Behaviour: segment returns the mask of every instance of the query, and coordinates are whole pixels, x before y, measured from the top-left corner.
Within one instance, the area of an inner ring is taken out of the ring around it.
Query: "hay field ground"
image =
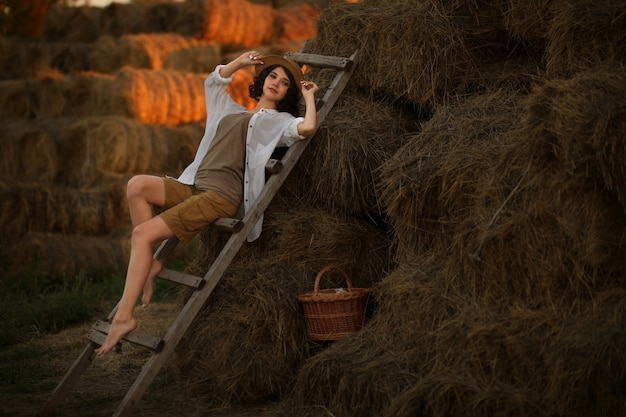
[[[55,334],[34,336],[28,341],[0,349],[0,417],[21,417],[34,416],[45,403],[52,391],[88,343],[85,337],[92,323],[90,322],[67,328]],[[94,360],[73,391],[59,406],[56,415],[63,417],[95,417],[112,415],[147,358],[148,350],[128,344],[123,344],[123,352]],[[158,375],[148,391],[135,409],[134,416],[141,417],[164,416],[189,416],[244,417],[272,415],[271,406],[263,405],[218,410],[207,407],[184,392],[172,391],[173,371],[166,366]],[[164,329],[175,317],[180,307],[174,302],[162,302],[153,305],[147,310],[138,309],[138,314],[146,331],[152,330],[156,332]]]

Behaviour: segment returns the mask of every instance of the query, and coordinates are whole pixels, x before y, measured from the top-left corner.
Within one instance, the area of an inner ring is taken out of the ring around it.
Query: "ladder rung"
[[[239,231],[243,228],[243,224],[242,220],[238,219],[228,218],[218,218],[213,224],[213,226],[235,233]]]
[[[164,343],[162,339],[149,335],[133,331],[122,338],[123,340],[146,347],[157,352],[162,350]],[[89,339],[101,345],[105,340],[100,335],[107,335],[110,327],[110,323],[100,320],[98,320],[92,327],[88,335]],[[101,333],[98,335],[95,333]]]
[[[265,168],[268,173],[275,174],[279,173],[282,169],[283,165],[281,161],[276,159],[270,159],[267,163],[265,167]]]
[[[302,64],[306,64],[315,67],[334,68],[332,69],[343,70],[349,69],[353,62],[350,58],[329,56],[297,52],[289,52],[285,54],[285,58],[289,59]]]
[[[205,282],[203,278],[181,272],[169,269],[164,268],[157,276],[162,279],[188,286],[197,289],[201,289]]]

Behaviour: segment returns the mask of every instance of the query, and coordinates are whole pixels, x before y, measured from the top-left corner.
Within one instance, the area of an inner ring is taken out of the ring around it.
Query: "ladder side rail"
[[[231,236],[214,262],[205,275],[206,283],[202,289],[193,293],[163,338],[164,344],[162,351],[157,355],[153,355],[147,362],[115,412],[114,417],[122,417],[129,416],[133,407],[137,404],[170,355],[178,344],[232,262],[247,238],[249,233],[268,207],[277,191],[293,168],[314,134],[291,146],[285,156],[281,172],[270,177],[258,198],[253,209],[244,216],[242,229]],[[328,90],[325,95],[325,105],[318,114],[318,125],[323,121],[343,90],[353,72],[356,65],[352,65],[347,71],[341,71],[335,78],[333,88]],[[358,52],[351,56],[356,61]]]

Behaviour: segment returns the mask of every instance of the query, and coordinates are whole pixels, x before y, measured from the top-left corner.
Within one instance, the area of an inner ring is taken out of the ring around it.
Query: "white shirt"
[[[244,213],[248,212],[260,194],[265,184],[265,167],[274,150],[278,146],[290,146],[298,140],[304,139],[304,136],[298,134],[297,125],[305,119],[301,117],[295,117],[286,112],[280,112],[274,109],[261,109],[251,117],[247,132],[246,143],[246,162],[244,168],[244,180],[243,199]],[[195,176],[199,166],[210,146],[220,120],[227,114],[247,112],[246,108],[235,102],[226,91],[226,87],[234,77],[224,78],[218,72],[224,66],[219,64],[204,82],[207,116],[205,132],[193,161],[183,172],[177,180],[190,186],[194,184]],[[251,230],[247,238],[249,242],[256,240],[260,235],[262,228],[263,215]]]

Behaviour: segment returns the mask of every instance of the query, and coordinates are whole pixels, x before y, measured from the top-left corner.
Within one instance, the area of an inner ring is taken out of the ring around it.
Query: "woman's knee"
[[[147,201],[153,202],[158,196],[156,195],[162,182],[162,178],[149,175],[134,175],[127,183],[127,198],[132,199],[139,197]]]

